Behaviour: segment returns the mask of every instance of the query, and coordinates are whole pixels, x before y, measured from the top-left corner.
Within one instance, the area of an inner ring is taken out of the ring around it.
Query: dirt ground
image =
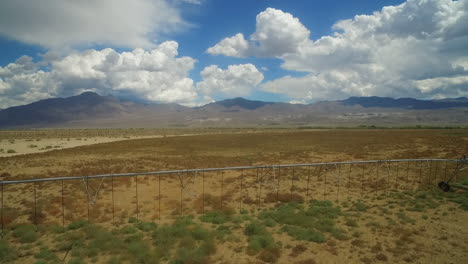
[[[41,225],[67,225],[83,218],[106,226],[125,225],[131,216],[143,221],[154,221],[161,224],[183,215],[199,215],[212,211],[226,210],[238,213],[244,211],[256,216],[264,210],[277,206],[279,202],[307,202],[313,200],[330,200],[348,210],[345,205],[361,200],[366,204],[368,209],[346,216],[357,221],[356,226],[347,225],[347,220],[341,217],[338,223],[348,235],[347,240],[331,239],[324,244],[296,240],[274,228],[270,229],[277,241],[281,241],[283,254],[275,261],[279,263],[374,263],[378,261],[394,263],[462,263],[468,256],[468,214],[455,203],[441,200],[436,206],[419,211],[406,210],[397,194],[432,190],[436,183],[449,177],[456,164],[447,162],[417,163],[381,163],[362,165],[326,166],[199,173],[189,173],[154,176],[79,180],[4,186],[4,218],[7,230],[23,222]],[[174,136],[155,135],[151,138],[128,139],[30,154],[0,158],[0,176],[4,180],[91,175],[110,173],[137,172],[198,168],[303,163],[331,161],[399,159],[408,158],[458,158],[468,152],[468,130],[289,130],[248,130],[202,133],[195,135],[185,131]],[[245,238],[218,244],[216,254],[209,258],[214,263],[264,263],[255,256],[244,253]],[[44,134],[18,138],[25,141],[34,138],[50,139]],[[33,261],[35,254],[27,254],[20,260],[25,263]],[[292,253],[297,245],[305,246],[303,252]],[[2,141],[12,140],[10,135],[4,137]],[[233,232],[241,238],[241,229]],[[414,197],[409,195],[406,199],[412,201]],[[87,141],[92,142],[94,138],[90,136]],[[131,136],[152,137],[134,134]],[[64,253],[56,249],[57,254]]]

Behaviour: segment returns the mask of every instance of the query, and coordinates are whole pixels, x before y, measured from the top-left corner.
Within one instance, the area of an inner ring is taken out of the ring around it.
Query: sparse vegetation
[[[35,229],[35,226],[31,225],[24,224],[22,225],[17,225],[13,231],[13,235],[22,243],[30,243],[34,242],[38,239],[38,235]]]
[[[115,213],[111,210],[111,180],[104,180],[95,204],[89,206],[89,222],[80,219],[87,219],[87,206],[83,182],[65,181],[64,186],[64,224],[62,228],[61,184],[37,183],[37,212],[33,211],[33,185],[6,186],[6,202],[3,211],[6,232],[4,242],[0,243],[0,262],[23,262],[54,263],[56,257],[62,258],[68,252],[64,263],[203,263],[232,261],[231,256],[239,257],[239,262],[292,263],[321,263],[325,260],[345,263],[406,262],[427,263],[436,250],[451,249],[447,262],[461,263],[465,252],[458,245],[467,235],[452,226],[467,227],[461,220],[468,209],[468,196],[462,191],[444,193],[431,188],[430,181],[440,180],[445,169],[442,164],[423,167],[420,181],[419,164],[410,164],[408,177],[405,172],[407,164],[400,163],[396,174],[396,164],[389,164],[391,174],[383,164],[380,168],[379,181],[375,181],[376,169],[370,166],[341,166],[341,176],[335,168],[312,168],[309,187],[307,182],[308,168],[272,170],[254,171],[244,170],[244,174],[226,171],[224,175],[214,173],[167,175],[161,177],[145,176],[138,176],[138,215],[136,211],[135,178],[113,178]],[[384,158],[458,157],[460,145],[466,134],[456,130],[407,131],[401,130],[332,130],[325,131],[252,129],[244,129],[245,136],[233,130],[209,129],[199,132],[211,134],[174,138],[169,131],[167,137],[131,140],[53,151],[25,156],[4,157],[0,159],[0,174],[3,179],[86,175],[190,168],[325,161]],[[40,131],[31,134],[18,132],[29,140],[23,147],[43,137],[39,148],[46,146],[56,149],[59,144],[49,141],[46,136],[54,132],[66,139],[85,141],[88,133],[98,133],[97,129],[86,131]],[[1,147],[14,148],[23,155],[23,150],[12,145],[4,138]],[[96,190],[99,186],[99,181],[90,178],[87,184]],[[115,131],[99,131],[103,137],[115,137]],[[33,222],[35,216],[39,225],[22,227],[23,222]],[[463,182],[467,174],[462,174],[456,181]],[[438,242],[433,245],[425,242],[429,238]],[[447,233],[442,235],[436,231],[441,228]],[[446,174],[452,170],[449,163]],[[181,182],[185,191],[180,193]],[[278,179],[280,188],[276,189]]]

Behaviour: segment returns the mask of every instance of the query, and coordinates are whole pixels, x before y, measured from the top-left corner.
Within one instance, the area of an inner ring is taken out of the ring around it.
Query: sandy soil
[[[73,138],[53,138],[35,139],[37,140],[29,139],[0,140],[0,157],[8,157],[25,154],[40,153],[60,149],[74,148],[74,147],[119,141],[135,139],[150,138],[160,138],[164,136],[154,135],[156,136],[145,136],[123,137],[95,137]]]
[[[333,239],[325,244],[305,243],[273,230],[276,239],[284,244],[279,263],[376,263],[383,253],[389,263],[462,263],[468,253],[468,213],[452,202],[440,202],[439,207],[427,209],[423,212],[405,211],[406,215],[415,220],[414,224],[404,221],[398,216],[403,209],[399,201],[391,195],[391,191],[409,192],[432,187],[454,169],[453,165],[441,163],[381,164],[376,165],[304,168],[277,170],[262,170],[228,171],[224,173],[187,174],[84,180],[8,186],[4,189],[4,213],[6,229],[20,223],[67,224],[80,219],[87,219],[107,226],[127,224],[129,217],[137,217],[143,221],[169,222],[179,215],[198,214],[212,210],[246,210],[255,215],[265,208],[274,207],[277,203],[276,197],[289,201],[293,196],[307,202],[312,199],[331,200],[339,204],[363,199],[370,209],[355,216],[359,227],[349,227],[342,221],[339,225],[349,233],[349,240],[340,241]],[[276,164],[368,159],[417,158],[457,158],[468,150],[467,131],[429,130],[397,130],[337,131],[257,131],[246,133],[203,135],[190,135],[179,137],[127,139],[95,145],[92,137],[86,138],[90,145],[39,153],[0,158],[0,173],[3,179],[9,179],[85,175],[156,170],[265,164]],[[256,258],[245,253],[245,240],[235,243],[221,243],[213,259],[213,263],[263,263]],[[305,244],[308,249],[297,257],[290,256],[292,248],[299,244]],[[34,253],[22,259],[25,264],[34,260]],[[24,137],[17,142],[37,144]],[[396,200],[395,207],[390,208],[390,200]],[[39,143],[49,142],[44,137]]]

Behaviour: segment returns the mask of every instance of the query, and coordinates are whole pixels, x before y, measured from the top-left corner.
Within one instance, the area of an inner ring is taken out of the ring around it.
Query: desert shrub
[[[267,218],[263,220],[263,224],[268,227],[273,227],[277,224],[276,223],[273,219],[269,218]]]
[[[170,263],[193,264],[198,264],[207,263],[207,258],[215,252],[214,242],[211,240],[195,248],[183,247],[178,248],[175,260]]]
[[[468,195],[462,192],[451,192],[447,193],[444,193],[445,197],[450,201],[459,204],[462,209],[467,210],[468,210]]]
[[[261,223],[257,222],[252,222],[245,227],[244,232],[249,238],[248,239],[247,253],[252,254],[256,254],[262,251],[262,257],[265,258],[273,256],[266,251],[274,251],[278,247],[273,238],[273,237]]]
[[[20,225],[16,226],[13,232],[13,235],[17,238],[18,238],[21,243],[30,243],[34,242],[38,239],[38,235],[36,231],[35,227],[36,226],[24,224],[26,225]]]
[[[322,233],[315,230],[297,226],[287,225],[289,226],[284,226],[281,230],[285,232],[292,237],[299,240],[311,241],[313,242],[322,243],[326,241],[325,237]]]
[[[292,257],[296,257],[301,254],[307,250],[307,247],[303,245],[301,245],[299,244],[292,248],[291,252],[289,256]]]
[[[134,217],[130,217],[128,221],[128,223],[137,223],[138,221],[138,219]]]
[[[248,244],[248,249],[249,249],[256,253],[263,249],[268,249],[276,247],[275,241],[274,240],[271,234],[267,233],[262,233],[262,234],[250,236]]]
[[[61,250],[69,250],[75,242],[77,242],[81,241],[85,239],[85,235],[83,232],[75,231],[68,231],[59,235],[56,239],[57,247]]]
[[[272,248],[268,248],[261,251],[258,256],[259,259],[267,263],[273,263],[277,262],[281,255],[281,251],[279,247],[274,247]]]
[[[358,225],[356,220],[354,219],[349,218],[345,218],[345,224],[348,226],[353,227],[357,227]]]
[[[124,226],[116,232],[119,232],[117,233],[124,234],[133,234],[137,233],[138,229],[133,226]]]
[[[83,259],[79,258],[72,258],[72,260],[71,258],[69,262],[68,260],[68,264],[84,264],[86,263]]]
[[[86,220],[79,220],[69,224],[68,227],[69,230],[74,230],[79,229],[89,224],[88,223]]]
[[[216,238],[223,240],[225,239],[225,237],[231,234],[232,234],[232,232],[229,226],[225,225],[219,225],[216,229]]]
[[[60,261],[56,254],[52,252],[46,248],[41,248],[40,250],[35,256],[36,259],[39,259],[47,261],[49,263],[57,263]]]
[[[267,193],[264,199],[264,202],[268,203],[279,202],[286,203],[295,202],[300,203],[304,202],[304,197],[298,194],[294,193],[275,193],[269,192],[271,193]]]
[[[1,241],[0,239],[0,263],[10,262],[15,260],[17,259],[17,255],[16,250],[9,245],[8,242],[2,239]]]
[[[397,216],[402,222],[407,223],[415,224],[416,223],[415,220],[406,215],[404,212],[401,212],[397,213]]]
[[[16,151],[12,149],[8,149],[7,152],[8,153],[16,153]]]
[[[65,232],[66,230],[67,229],[62,226],[58,225],[53,225],[49,227],[50,231],[54,232],[52,233],[60,234]]]
[[[259,223],[258,222],[254,222],[249,224],[245,227],[244,234],[246,234],[248,236],[259,235],[267,232],[265,227]]]
[[[355,201],[351,209],[355,211],[357,211],[364,212],[368,210],[368,206],[363,202],[359,200],[356,203]]]
[[[301,240],[312,241],[320,243],[325,242],[326,238],[323,233],[327,232],[336,238],[341,239],[346,239],[344,232],[336,227],[336,219],[342,215],[341,208],[333,206],[333,203],[329,201],[319,201],[315,200],[310,203],[307,209],[303,205],[295,203],[285,204],[273,209],[262,212],[259,216],[262,219],[272,219],[283,226],[280,230],[297,239]]]
[[[173,247],[178,247],[175,253],[176,257],[172,263],[206,263],[209,256],[215,252],[216,248],[214,242],[214,232],[208,230],[193,221],[193,217],[183,217],[178,219],[171,225],[166,224],[158,228],[152,234],[154,243],[157,246],[156,251],[156,255],[159,257],[169,256]],[[193,262],[189,262],[191,258]]]
[[[223,224],[230,221],[231,220],[231,216],[221,211],[212,211],[200,216],[200,219],[202,222],[206,222],[216,224]]]
[[[135,225],[139,230],[147,232],[149,231],[153,231],[157,229],[157,224],[153,222],[139,222],[135,224]]]
[[[130,242],[126,245],[128,251],[133,259],[133,261],[131,262],[138,263],[153,263],[157,262],[157,256],[150,250],[149,246],[145,241],[138,239],[139,240],[134,240]]]

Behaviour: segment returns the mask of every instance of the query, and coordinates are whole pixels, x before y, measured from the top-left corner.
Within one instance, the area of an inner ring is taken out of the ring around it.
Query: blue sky
[[[23,104],[50,97],[70,96],[89,90],[104,94],[110,94],[157,102],[173,102],[189,105],[196,105],[237,96],[260,100],[308,103],[320,100],[334,100],[354,96],[378,96],[432,98],[467,96],[468,92],[468,33],[465,26],[468,21],[468,0],[391,1],[361,0],[351,1],[257,0],[222,1],[218,0],[103,0],[97,2],[65,3],[58,0],[46,0],[34,4],[26,0],[5,0],[0,5],[0,108]]]

